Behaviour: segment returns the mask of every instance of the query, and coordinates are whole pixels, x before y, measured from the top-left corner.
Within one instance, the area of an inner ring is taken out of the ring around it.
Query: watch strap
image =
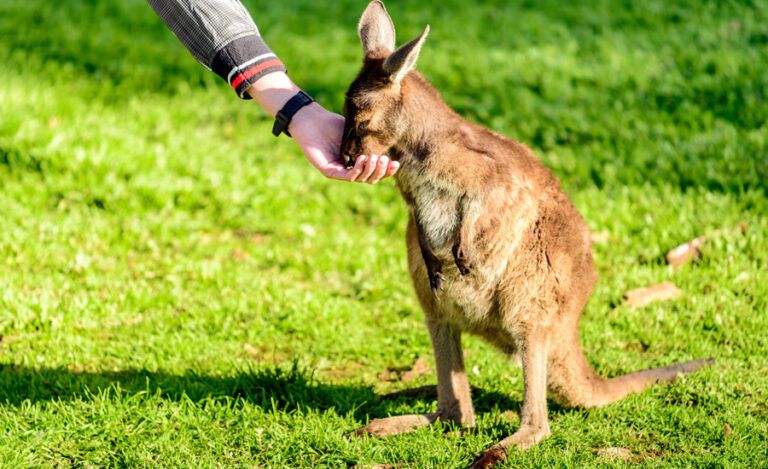
[[[282,133],[284,133],[290,137],[291,136],[288,130],[288,127],[293,117],[300,109],[314,101],[308,94],[303,91],[299,91],[298,93],[288,100],[281,110],[277,113],[272,130],[273,135],[278,136]]]

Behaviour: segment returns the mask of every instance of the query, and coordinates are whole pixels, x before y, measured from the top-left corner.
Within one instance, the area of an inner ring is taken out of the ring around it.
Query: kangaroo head
[[[393,23],[382,2],[371,1],[360,18],[358,29],[364,52],[363,68],[347,90],[344,111],[346,121],[341,149],[341,154],[348,167],[352,166],[357,155],[384,154],[400,140],[407,129],[406,111],[403,106],[404,89],[402,83],[407,74],[414,68],[420,51],[429,31],[429,26],[416,38],[395,50],[395,31]]]

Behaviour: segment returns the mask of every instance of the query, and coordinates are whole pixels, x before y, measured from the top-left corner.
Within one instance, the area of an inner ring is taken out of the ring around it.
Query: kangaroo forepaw
[[[453,256],[457,267],[462,276],[467,275],[471,273],[474,268],[474,266],[469,260],[465,252],[461,247],[460,243],[455,243],[452,249]]]
[[[429,279],[430,285],[432,292],[436,295],[442,287],[443,281],[444,281],[444,277],[439,267],[429,272]]]
[[[465,276],[470,274],[474,268],[474,265],[470,264],[466,259],[462,260],[457,259],[456,264],[461,275]]]

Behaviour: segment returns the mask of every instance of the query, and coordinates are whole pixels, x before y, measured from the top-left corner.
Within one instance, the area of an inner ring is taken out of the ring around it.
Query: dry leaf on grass
[[[692,240],[682,244],[669,251],[665,256],[668,264],[672,266],[677,266],[685,264],[699,257],[701,253],[700,248],[704,243],[710,239],[721,236],[730,231],[738,231],[742,233],[746,232],[748,227],[745,222],[741,222],[738,226],[729,228],[724,228],[716,230],[706,235],[700,236]]]
[[[248,258],[249,254],[246,252],[242,250],[236,248],[232,250],[231,255],[233,259],[238,260],[243,260]]]
[[[678,246],[671,250],[666,255],[666,260],[669,265],[674,266],[683,265],[700,256],[700,252],[699,247],[709,238],[706,236],[701,236],[690,241]]]
[[[633,307],[642,307],[656,301],[665,301],[679,297],[682,291],[671,282],[667,282],[627,291],[624,295],[627,305]]]
[[[399,380],[403,382],[409,382],[427,373],[430,369],[427,365],[426,359],[423,357],[419,357],[409,369],[388,368],[379,374],[379,380],[389,382]]]
[[[339,365],[331,367],[328,369],[321,370],[320,373],[323,377],[333,380],[340,380],[353,378],[361,375],[366,368],[364,364],[356,361],[350,361]]]
[[[629,449],[616,447],[610,447],[606,448],[598,448],[593,451],[597,456],[604,457],[611,459],[619,459],[625,461],[631,459],[632,453]]]
[[[393,376],[392,378],[393,372],[391,369],[388,368],[379,373],[378,378],[381,381],[385,382],[389,382],[394,381]]]
[[[403,372],[400,377],[401,381],[406,382],[411,381],[428,372],[429,368],[427,365],[426,361],[422,356],[415,361],[410,370]]]

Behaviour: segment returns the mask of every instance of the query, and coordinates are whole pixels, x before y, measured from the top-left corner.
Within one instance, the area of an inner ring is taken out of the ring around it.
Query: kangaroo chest
[[[444,183],[440,183],[431,178],[421,167],[402,171],[404,174],[397,180],[402,195],[415,219],[421,242],[434,254],[439,257],[448,256],[451,252],[452,245],[461,227],[462,219],[462,193],[459,189]]]

